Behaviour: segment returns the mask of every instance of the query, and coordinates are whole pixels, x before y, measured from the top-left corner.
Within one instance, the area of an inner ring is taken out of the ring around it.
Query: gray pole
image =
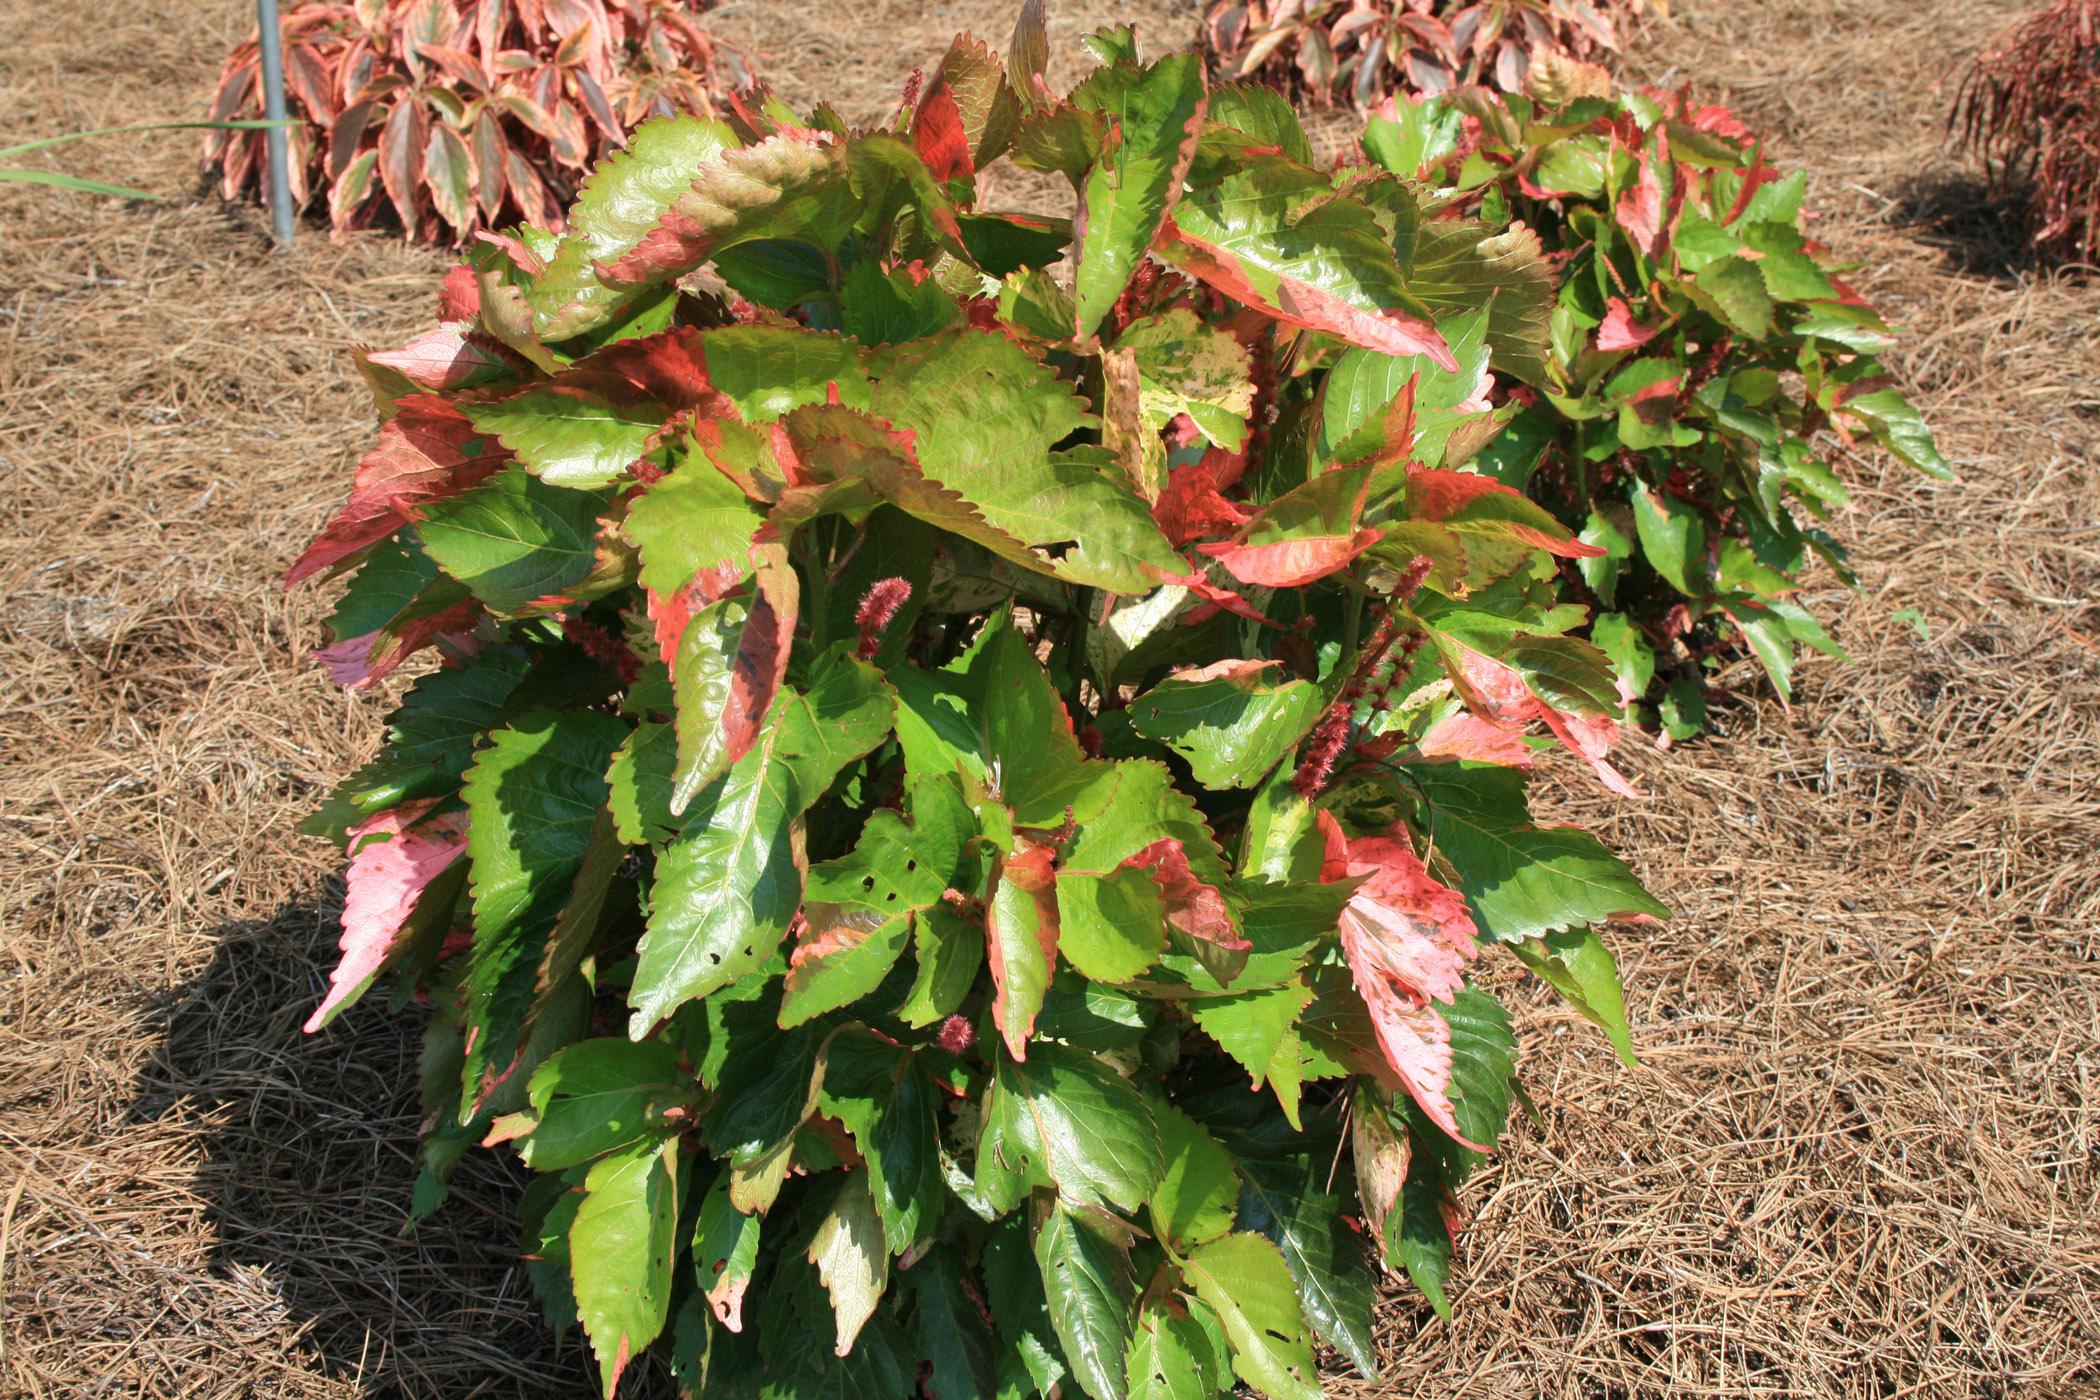
[[[287,115],[277,0],[257,0],[261,63],[266,115],[275,124],[265,132],[267,153],[273,231],[279,245],[290,246],[294,233],[294,210],[288,170],[288,132],[283,124]]]

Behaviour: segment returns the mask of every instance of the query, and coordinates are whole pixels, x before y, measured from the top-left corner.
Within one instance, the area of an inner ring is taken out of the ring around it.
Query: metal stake
[[[288,134],[284,122],[287,115],[277,0],[257,0],[261,63],[266,115],[274,124],[265,131],[273,231],[278,244],[289,247],[294,237],[295,216],[288,170]]]

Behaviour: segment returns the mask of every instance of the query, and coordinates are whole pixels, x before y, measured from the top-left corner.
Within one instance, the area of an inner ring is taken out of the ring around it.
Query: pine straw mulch
[[[2100,1073],[2100,286],[2036,273],[1938,145],[1943,80],[2015,7],[1940,0],[1709,0],[1651,38],[1640,63],[1653,78],[1699,73],[1812,170],[1830,241],[1864,263],[1860,280],[1911,327],[1903,365],[1964,479],[1943,487],[1863,456],[1848,518],[1865,589],[1825,593],[1853,662],[1808,666],[1791,716],[1738,669],[1719,738],[1633,760],[1652,800],[1614,808],[1571,779],[1553,790],[1552,814],[1596,826],[1680,913],[1665,930],[1619,936],[1645,1067],[1621,1072],[1596,1036],[1541,997],[1521,997],[1525,1079],[1542,1110],[1480,1179],[1452,1326],[1397,1288],[1384,1311],[1385,1383],[1334,1382],[1344,1396],[2071,1396],[2100,1394],[2100,1226],[2094,1112]],[[369,744],[386,700],[340,696],[299,666],[323,604],[276,588],[281,567],[338,494],[370,423],[343,347],[395,338],[427,317],[440,261],[369,237],[269,254],[256,215],[199,198],[143,209],[21,189],[0,195],[0,1057],[0,1395],[310,1397],[585,1395],[592,1381],[575,1345],[550,1346],[511,1255],[511,1173],[491,1160],[465,1172],[454,1205],[413,1237],[400,1227],[413,1127],[414,1019],[366,1005],[317,1038],[297,1031],[325,976],[339,891],[329,852],[292,834],[295,820]],[[98,7],[92,30],[55,34],[47,4],[0,0],[0,92],[19,136],[195,111],[245,6]],[[1004,35],[1007,5],[863,6],[848,31],[813,4],[730,4],[721,22],[799,97],[844,73],[865,117],[883,110],[896,60],[931,58],[954,27]],[[170,190],[189,189],[193,142],[178,136],[71,148],[62,168]]]

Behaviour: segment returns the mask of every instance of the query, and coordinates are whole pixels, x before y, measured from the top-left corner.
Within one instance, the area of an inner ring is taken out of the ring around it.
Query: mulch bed
[[[1954,65],[2018,8],[2001,0],[1683,0],[1635,58],[1644,76],[1732,99],[1785,163],[1809,167],[1825,240],[1862,265],[1855,280],[1909,326],[1900,365],[1963,479],[1935,484],[1870,454],[1849,458],[1858,500],[1835,527],[1853,543],[1864,587],[1817,597],[1853,659],[1805,665],[1791,714],[1739,666],[1715,738],[1633,758],[1648,801],[1614,805],[1565,772],[1542,806],[1597,829],[1679,913],[1665,929],[1618,934],[1644,1067],[1622,1071],[1600,1038],[1542,996],[1519,997],[1524,1079],[1540,1109],[1470,1190],[1478,1209],[1448,1326],[1398,1286],[1381,1313],[1386,1381],[1331,1380],[1341,1396],[2095,1396],[2100,1382],[2100,282],[2025,266],[2012,228],[1941,145]],[[340,893],[332,853],[293,825],[373,741],[387,698],[342,696],[303,666],[326,601],[277,587],[283,566],[338,496],[372,423],[346,347],[395,340],[429,317],[443,260],[371,236],[270,251],[261,216],[198,192],[191,135],[70,147],[63,168],[178,193],[166,206],[129,206],[23,186],[0,193],[0,1347],[0,1395],[221,1397],[580,1396],[594,1384],[578,1343],[548,1340],[513,1255],[514,1174],[492,1157],[463,1172],[455,1203],[413,1236],[402,1230],[413,1138],[416,1019],[370,1001],[311,1039],[297,1029],[324,984]],[[245,5],[100,6],[91,25],[53,24],[50,4],[0,0],[0,83],[14,138],[198,111]],[[1009,4],[838,7],[748,0],[719,20],[794,101],[843,89],[851,117],[882,115],[905,61],[928,61],[965,24],[1004,40]],[[1191,32],[1187,7],[1156,4],[1141,18],[1162,44]],[[1062,34],[1128,9],[1061,6]]]

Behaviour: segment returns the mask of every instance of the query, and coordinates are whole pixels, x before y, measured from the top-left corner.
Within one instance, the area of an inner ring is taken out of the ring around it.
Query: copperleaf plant
[[[710,116],[752,78],[743,57],[696,22],[713,0],[292,0],[280,20],[287,104],[307,124],[293,128],[289,177],[295,206],[323,200],[335,231],[392,219],[414,241],[456,243],[519,218],[557,226],[570,195],[597,158],[622,146],[629,131],[648,117],[685,112]],[[207,140],[206,160],[218,167],[225,198],[267,197],[268,168],[260,137],[216,135]],[[263,102],[258,39],[252,36],[227,59],[210,112],[214,118],[261,115]]]
[[[1596,839],[1528,811],[1525,766],[1560,745],[1613,785],[1614,676],[1557,593],[1553,559],[1597,554],[1521,494],[1461,465],[1493,427],[1479,393],[1490,362],[1540,357],[1548,286],[1483,230],[1424,236],[1420,192],[1382,171],[1316,169],[1290,110],[1266,89],[1210,85],[1193,57],[1142,62],[1127,28],[1089,38],[1097,69],[1063,97],[1044,85],[1040,9],[1027,10],[1007,64],[964,36],[884,127],[765,106],[647,124],[587,182],[561,235],[523,225],[482,244],[447,283],[440,327],[365,362],[386,419],[346,504],[292,571],[347,579],[322,658],[352,686],[435,652],[391,719],[386,744],[314,820],[350,850],[342,962],[311,1025],[318,1028],[386,973],[431,1001],[419,1213],[441,1202],[453,1163],[475,1143],[508,1144],[538,1175],[522,1206],[525,1256],[553,1323],[582,1326],[608,1391],[653,1346],[692,1395],[1028,1396],[1317,1395],[1317,1341],[1369,1376],[1374,1260],[1403,1269],[1446,1310],[1463,1182],[1503,1135],[1517,1050],[1510,1015],[1473,974],[1491,960],[1532,969],[1632,1055],[1617,974],[1598,926],[1665,911]],[[1068,178],[1073,208],[1029,215],[979,207],[977,177],[1000,161]]]
[[[1236,78],[1256,78],[1325,104],[1339,97],[1367,107],[1394,93],[1435,95],[1473,84],[1489,84],[1508,92],[1522,92],[1535,57],[1546,53],[1598,62],[1615,59],[1632,30],[1649,8],[1667,15],[1667,0],[1348,0],[1209,0],[1200,39],[1215,71]]]
[[[1497,416],[1507,424],[1478,460],[1479,469],[1528,494],[1599,553],[1561,562],[1565,594],[1593,611],[1588,637],[1609,656],[1623,693],[1676,738],[1702,727],[1708,672],[1747,648],[1786,701],[1798,657],[1809,650],[1843,654],[1799,598],[1805,565],[1819,557],[1847,584],[1856,581],[1828,522],[1849,498],[1837,464],[1869,444],[1934,477],[1950,471],[1918,409],[1901,392],[1882,359],[1897,337],[1807,228],[1805,175],[1774,168],[1758,139],[1727,111],[1670,91],[1622,92],[1595,66],[1551,59],[1534,70],[1528,94],[1501,96],[1475,88],[1432,99],[1390,102],[1369,118],[1362,145],[1376,167],[1416,177],[1425,189],[1425,227],[1493,234],[1541,248],[1558,275],[1542,363],[1497,390]]]

